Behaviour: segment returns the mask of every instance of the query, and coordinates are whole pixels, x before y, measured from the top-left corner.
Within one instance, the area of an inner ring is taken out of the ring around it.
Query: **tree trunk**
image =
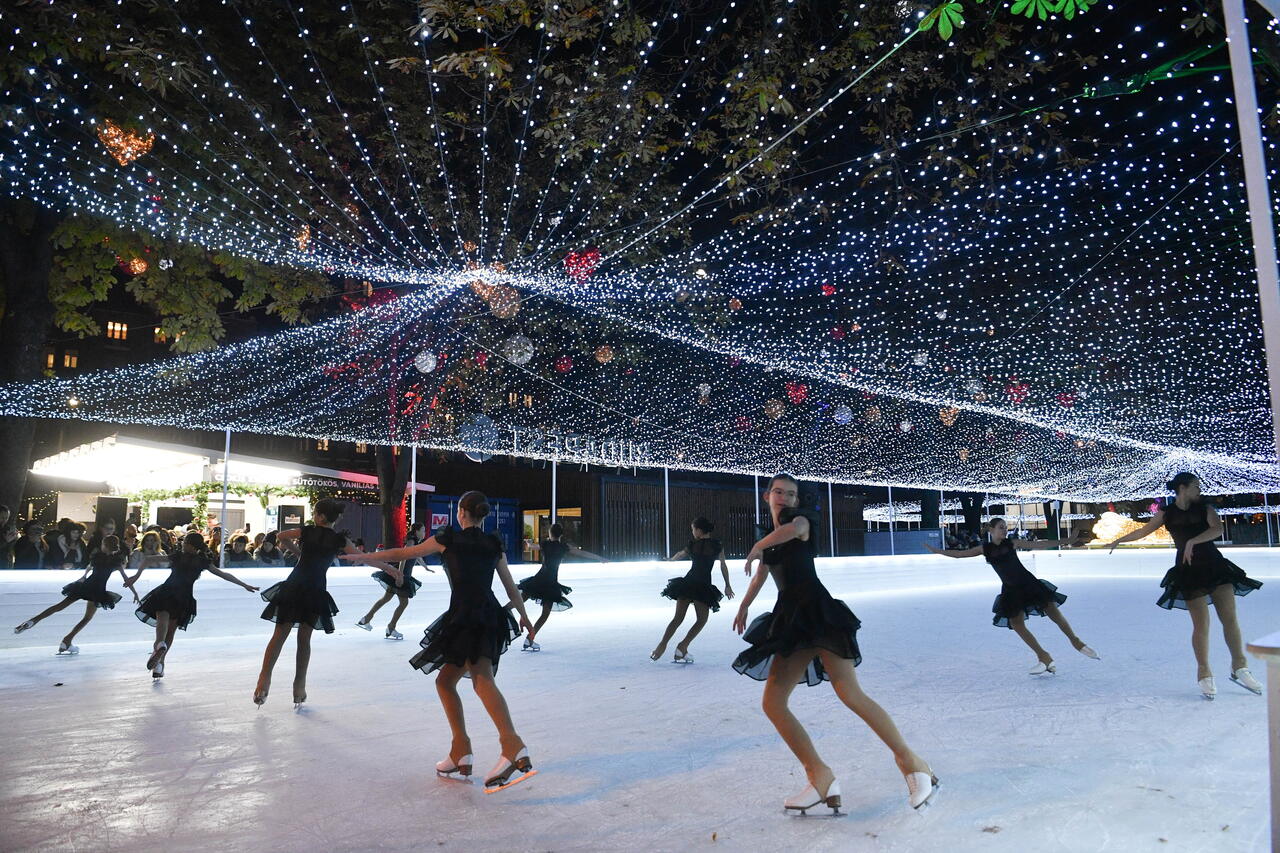
[[[981,529],[983,508],[981,495],[976,493],[960,493],[958,496],[965,521],[965,528],[975,534],[981,534]]]
[[[1058,538],[1058,514],[1054,507],[1054,501],[1043,501],[1043,513],[1045,516],[1046,529],[1045,538],[1050,539],[1054,539]]]
[[[64,215],[39,206],[7,200],[0,202],[0,276],[4,289],[4,306],[0,321],[0,384],[27,382],[41,378],[45,353],[53,323],[54,309],[49,297],[49,281],[53,251],[51,236]],[[0,503],[12,508],[15,519],[20,515],[37,423],[34,418],[0,418]]]
[[[376,448],[375,457],[379,486],[382,526],[382,542],[385,547],[401,547],[404,543],[406,532],[405,496],[412,462],[406,453],[395,454],[395,447],[382,445]]]

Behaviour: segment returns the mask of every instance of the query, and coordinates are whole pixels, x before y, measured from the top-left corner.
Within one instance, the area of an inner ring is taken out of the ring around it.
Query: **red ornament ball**
[[[568,374],[573,368],[573,361],[571,357],[567,355],[560,355],[555,362],[555,367],[556,371],[562,374]]]

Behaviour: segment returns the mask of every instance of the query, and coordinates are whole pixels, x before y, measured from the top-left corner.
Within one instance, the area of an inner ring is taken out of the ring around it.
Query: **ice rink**
[[[55,657],[58,640],[84,611],[78,604],[17,637],[10,628],[56,601],[71,572],[0,572],[0,703],[6,730],[0,745],[0,850],[100,851],[623,850],[1222,851],[1268,849],[1266,702],[1229,682],[1229,659],[1215,620],[1212,650],[1220,697],[1208,703],[1197,692],[1188,614],[1157,609],[1158,581],[1174,558],[1173,551],[1038,553],[1028,567],[1070,596],[1063,613],[1103,660],[1087,660],[1044,618],[1031,627],[1060,665],[1056,677],[1029,677],[1033,656],[1013,633],[989,624],[996,575],[980,560],[913,557],[822,560],[819,574],[861,617],[862,684],[891,714],[943,781],[932,807],[915,814],[889,753],[827,687],[798,688],[792,705],[842,782],[847,817],[835,819],[784,816],[781,801],[806,785],[801,770],[760,711],[761,686],[728,667],[743,643],[730,629],[735,603],[726,603],[693,646],[690,667],[647,659],[674,607],[658,592],[688,564],[569,564],[561,572],[576,607],[553,616],[539,639],[544,651],[504,655],[498,678],[540,775],[499,794],[435,778],[433,764],[448,752],[449,735],[431,680],[407,666],[422,630],[444,607],[449,593],[441,574],[428,575],[400,624],[405,642],[382,639],[389,606],[379,613],[372,635],[352,625],[381,592],[365,568],[334,569],[329,586],[341,609],[337,634],[315,636],[305,711],[291,710],[292,642],[281,657],[268,703],[257,711],[250,697],[269,630],[259,598],[207,574],[196,586],[200,615],[168,655],[166,677],[155,683],[144,668],[154,631],[136,620],[130,601],[99,613],[77,639],[78,657]],[[1227,553],[1267,587],[1238,602],[1246,641],[1280,627],[1280,561],[1260,549]],[[479,777],[498,759],[496,734],[472,691],[462,682]],[[238,574],[264,586],[284,576],[284,570],[253,569]],[[730,564],[736,592],[746,590],[739,560]],[[165,578],[159,569],[138,584],[142,594]],[[771,606],[771,583],[751,613]]]

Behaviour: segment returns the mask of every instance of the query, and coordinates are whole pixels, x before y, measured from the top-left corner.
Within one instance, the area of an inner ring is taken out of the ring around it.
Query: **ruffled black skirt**
[[[333,633],[335,629],[333,618],[339,611],[334,600],[326,590],[287,579],[261,591],[261,597],[267,604],[261,615],[262,619],[281,624],[309,625],[316,630],[322,630],[326,633]]]
[[[1168,571],[1161,582],[1163,591],[1156,604],[1167,610],[1175,608],[1187,610],[1187,601],[1210,595],[1214,589],[1227,584],[1232,585],[1235,596],[1244,596],[1261,587],[1262,583],[1248,577],[1241,568],[1215,550],[1207,555],[1196,554],[1190,564],[1180,562]]]
[[[685,599],[704,604],[711,608],[711,612],[718,612],[720,602],[723,596],[720,590],[712,584],[704,583],[684,577],[671,578],[661,594],[666,597],[673,600]]]
[[[397,587],[395,579],[384,571],[379,570],[370,575],[386,590],[407,598],[413,598],[422,585],[421,581],[410,576],[405,578],[403,585]]]
[[[751,646],[738,655],[732,665],[737,672],[760,681],[766,680],[775,655],[788,656],[803,649],[823,649],[859,665],[862,659],[856,637],[861,623],[845,603],[834,598],[819,584],[783,591],[773,611],[756,616],[742,637]],[[819,656],[814,655],[798,682],[813,686],[831,680]]]
[[[79,580],[62,587],[62,594],[73,599],[90,601],[105,609],[112,609],[121,600],[122,596],[114,592],[99,588],[85,580]]]
[[[525,601],[533,600],[544,607],[550,605],[553,611],[561,611],[569,609],[573,606],[567,596],[573,589],[539,573],[521,580],[517,585]]]
[[[197,604],[191,590],[184,587],[171,587],[166,584],[162,584],[143,597],[134,614],[141,621],[154,627],[157,623],[156,615],[161,612],[168,612],[171,621],[176,623],[177,627],[185,630],[197,615]]]
[[[521,633],[519,624],[508,610],[500,605],[490,592],[489,600],[477,606],[450,608],[426,629],[420,644],[422,650],[410,659],[410,664],[427,675],[447,664],[461,667],[488,657],[496,673],[500,657]]]
[[[1001,592],[994,600],[992,608],[993,617],[992,624],[997,627],[1011,628],[1010,618],[1020,613],[1025,617],[1046,615],[1046,609],[1050,604],[1061,605],[1067,600],[1067,596],[1058,592],[1055,585],[1042,579],[1030,577],[1026,582],[1015,584],[1003,584]]]

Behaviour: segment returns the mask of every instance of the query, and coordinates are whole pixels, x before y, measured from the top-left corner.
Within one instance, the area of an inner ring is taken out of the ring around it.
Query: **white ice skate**
[[[152,669],[152,679],[159,679],[163,677],[164,673],[164,662],[162,658],[156,663]]]
[[[35,622],[33,620],[29,620],[14,628],[14,633],[19,634],[35,626]]]
[[[909,791],[909,803],[913,809],[920,809],[928,804],[936,791],[939,784],[938,778],[930,772],[914,772],[905,775]]]
[[[1047,664],[1039,660],[1036,665],[1029,671],[1029,675],[1052,674],[1056,674],[1056,665],[1052,660]]]
[[[355,623],[356,627],[360,628],[366,631],[371,631],[371,625],[363,620],[361,620]]]
[[[673,662],[681,664],[690,664],[694,663],[694,659],[692,657],[687,651],[682,652],[677,649],[675,653],[674,652]]]
[[[149,657],[146,664],[146,668],[153,671],[154,669],[162,659],[167,649],[167,643],[163,641],[158,641],[153,648],[153,653]]]
[[[540,645],[537,643],[526,638],[522,646],[522,651],[532,652],[536,652],[540,651]]]
[[[473,754],[467,754],[459,759],[456,763],[450,757],[436,763],[437,775],[441,777],[469,783],[473,764]]]
[[[830,816],[835,817],[844,815],[839,811],[841,804],[841,790],[838,780],[833,779],[825,795],[821,795],[811,783],[803,791],[786,799],[784,803],[784,812],[798,812],[802,815],[806,815],[809,809],[824,805],[831,809]]]
[[[1249,669],[1245,667],[1233,671],[1229,679],[1234,682],[1253,693],[1258,695],[1262,695],[1263,689],[1262,684],[1252,675]]]
[[[485,794],[491,794],[513,786],[537,774],[533,767],[526,748],[522,748],[513,759],[502,757],[486,779],[484,790]]]
[[[1215,699],[1217,692],[1216,683],[1213,676],[1203,678],[1199,679],[1198,684],[1204,698],[1211,701]]]
[[[385,635],[385,639],[398,640],[403,640],[403,634],[397,630],[387,627]]]
[[[72,645],[64,641],[60,643],[57,653],[59,655],[75,655],[79,653],[79,648],[73,644]]]
[[[1081,654],[1093,660],[1100,660],[1100,657],[1097,652],[1087,645],[1082,645],[1078,650]]]

